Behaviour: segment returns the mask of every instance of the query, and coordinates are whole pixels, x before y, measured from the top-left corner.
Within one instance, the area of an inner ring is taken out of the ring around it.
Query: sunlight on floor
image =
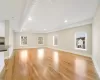
[[[44,57],[44,49],[38,49],[38,55],[37,55],[40,60],[42,60]]]
[[[59,56],[57,51],[54,51],[53,58],[54,62],[53,60],[53,63],[55,70],[58,70],[59,64]]]
[[[76,58],[78,59],[75,60],[75,71],[78,75],[82,75],[85,76],[86,75],[86,71],[87,67],[86,61],[85,61],[81,59]]]
[[[23,50],[22,52],[21,50],[20,57],[21,61],[26,62],[27,62],[28,58],[28,51],[27,50]]]

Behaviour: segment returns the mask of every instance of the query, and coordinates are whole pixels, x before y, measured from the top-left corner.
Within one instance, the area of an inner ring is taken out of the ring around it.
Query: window
[[[22,46],[27,45],[27,36],[20,36],[20,45]]]
[[[43,45],[44,43],[44,38],[42,37],[38,37],[38,43],[39,45]]]
[[[53,46],[57,46],[58,44],[58,36],[53,36]]]
[[[75,35],[75,49],[82,50],[87,50],[87,33],[83,32],[77,32]]]

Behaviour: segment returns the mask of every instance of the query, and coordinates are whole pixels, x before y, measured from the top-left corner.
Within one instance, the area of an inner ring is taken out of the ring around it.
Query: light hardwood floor
[[[39,49],[33,48],[35,49],[24,49],[14,50],[14,56],[12,56],[9,60],[5,60],[6,63],[5,68],[5,72],[3,76],[3,80],[99,80],[97,74],[96,74],[94,66],[92,61],[91,58],[80,56],[73,54],[61,51],[58,51],[47,48],[41,49],[43,48]]]

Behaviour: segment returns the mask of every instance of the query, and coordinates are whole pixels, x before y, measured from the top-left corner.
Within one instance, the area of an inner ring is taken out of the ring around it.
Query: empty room
[[[100,80],[100,0],[0,0],[0,80]]]

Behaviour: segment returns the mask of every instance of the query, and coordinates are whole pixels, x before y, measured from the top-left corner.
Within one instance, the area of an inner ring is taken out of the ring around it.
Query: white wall
[[[73,28],[65,29],[60,31],[48,33],[48,45],[47,43],[48,47],[56,49],[60,49],[65,51],[74,53],[86,56],[90,56],[88,57],[92,56],[92,25],[91,24],[87,25],[86,25]],[[86,51],[78,50],[75,49],[75,33],[77,32],[86,32],[87,34],[87,50]],[[53,36],[56,35],[58,36],[58,46],[53,46]]]
[[[10,44],[9,53],[9,57],[12,55],[14,46],[14,34],[13,36],[14,33],[11,26],[9,28],[9,46]]]
[[[93,60],[96,68],[99,75],[100,77],[100,3],[99,5],[94,19],[93,26]]]
[[[5,37],[5,22],[3,21],[1,22],[0,23],[0,37]]]
[[[0,52],[0,73],[4,67],[4,60],[5,58],[9,58],[11,55],[13,51],[13,31],[11,25],[10,27],[10,22],[7,20],[0,23],[0,37],[5,37],[5,45],[9,45],[10,46],[8,50],[4,52]]]
[[[73,28],[65,29],[60,31],[48,33],[49,34],[40,34],[42,33],[38,34],[27,33],[15,32],[14,35],[14,44],[15,42],[14,47],[15,49],[22,48],[28,48],[41,47],[45,47],[45,46],[56,49],[60,49],[65,51],[75,53],[77,54],[91,57],[92,55],[92,24],[88,24],[88,25],[81,26]],[[86,51],[78,50],[75,49],[75,33],[77,32],[86,32],[87,34],[87,49]],[[28,42],[26,46],[21,46],[20,43],[20,36],[27,36]],[[39,36],[43,36],[44,38],[44,45],[41,46],[39,44],[38,46],[37,39]],[[56,35],[58,36],[58,46],[53,46],[53,36]]]
[[[13,51],[13,32],[12,28],[10,24],[10,21],[9,20],[5,20],[5,45],[9,45],[9,47],[8,51],[6,51],[4,55],[6,59],[7,58],[10,57]]]
[[[16,32],[14,34],[14,43],[15,41],[14,47],[15,49],[22,48],[28,48],[41,47],[45,47],[47,45],[46,34],[38,34],[40,33],[37,34],[33,33],[35,34],[30,33],[26,33]],[[27,36],[27,45],[25,46],[21,46],[20,43],[20,36]],[[44,45],[38,45],[37,40],[37,39],[39,36],[42,37],[44,37]]]

